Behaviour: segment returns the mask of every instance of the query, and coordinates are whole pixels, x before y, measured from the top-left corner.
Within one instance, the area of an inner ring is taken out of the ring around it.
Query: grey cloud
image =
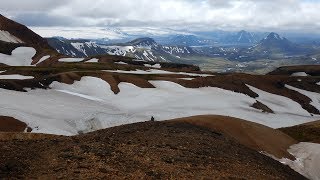
[[[18,22],[21,23],[26,24],[29,26],[73,26],[79,25],[81,23],[80,21],[73,18],[68,17],[64,16],[59,16],[53,15],[55,16],[46,13],[40,12],[36,12],[32,13],[25,13],[16,15],[13,19]]]
[[[0,10],[6,12],[12,12],[16,13],[28,11],[46,11],[51,10],[60,6],[64,5],[68,5],[70,1],[66,0],[65,1],[63,0],[0,0]]]
[[[111,0],[70,0],[66,1],[60,0],[0,0],[0,10],[6,14],[22,23],[32,26],[139,26],[172,27],[199,28],[206,30],[214,28],[219,29],[264,29],[262,30],[275,29],[283,30],[290,29],[314,30],[320,27],[316,22],[320,22],[320,12],[319,14],[320,5],[320,1],[290,0],[151,0],[119,0],[115,1]]]

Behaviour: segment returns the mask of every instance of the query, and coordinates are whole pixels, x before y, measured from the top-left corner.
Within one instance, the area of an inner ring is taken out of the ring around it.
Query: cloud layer
[[[70,0],[66,1],[60,0],[0,0],[0,9],[1,13],[30,26],[102,26],[143,26],[164,27],[205,30],[221,29],[228,30],[237,30],[241,29],[267,31],[269,30],[300,31],[300,30],[314,32],[320,28],[320,1],[314,0],[151,0],[119,0],[115,1],[111,0]]]

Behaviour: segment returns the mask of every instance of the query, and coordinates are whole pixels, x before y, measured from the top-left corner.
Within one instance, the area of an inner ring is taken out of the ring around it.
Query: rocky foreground
[[[116,127],[71,137],[31,134],[8,133],[0,135],[0,179],[22,178],[27,179],[41,178],[45,179],[52,178],[75,179],[83,178],[136,179],[144,178],[149,179],[159,178],[164,179],[176,178],[201,179],[206,178],[213,179],[217,178],[272,179],[303,179],[305,178],[288,167],[237,142],[232,138],[219,132],[203,126],[196,126],[186,122],[172,121],[165,122],[147,122]]]

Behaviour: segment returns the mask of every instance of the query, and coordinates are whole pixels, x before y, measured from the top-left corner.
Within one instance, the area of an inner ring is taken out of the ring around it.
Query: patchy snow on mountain
[[[16,37],[12,35],[7,31],[0,30],[0,41],[3,41],[11,43],[24,43],[23,41]]]
[[[302,142],[298,144],[291,146],[289,150],[287,151],[297,158],[295,159],[297,160],[293,161],[288,159],[284,159],[278,160],[284,164],[288,165],[293,169],[308,178],[312,180],[319,180],[320,176],[320,144],[318,144]]]
[[[84,60],[84,58],[63,58],[59,59],[59,62],[80,62]]]
[[[95,49],[99,47],[95,42],[93,42],[89,41],[91,42],[78,43],[80,42],[76,43],[71,43],[71,45],[75,48],[80,52],[81,52],[86,56],[88,57],[89,56],[86,51],[86,47],[87,48]]]
[[[0,63],[2,63],[11,66],[31,66],[32,60],[33,62],[32,57],[36,54],[36,50],[34,48],[28,47],[18,47],[12,51],[12,55],[8,55],[0,53]]]
[[[134,53],[136,50],[136,48],[132,46],[106,46],[100,45],[100,47],[108,51],[106,52],[110,55],[126,56],[128,52],[129,53]]]
[[[28,79],[32,79],[35,77],[31,76],[25,76],[17,74],[11,74],[9,75],[0,75],[0,79],[16,79],[21,80]]]
[[[311,99],[311,103],[309,103],[320,111],[320,94],[318,93],[308,91],[300,89],[294,87],[289,85],[285,85],[285,87],[291,90],[293,90],[299,92],[299,93],[308,97]]]

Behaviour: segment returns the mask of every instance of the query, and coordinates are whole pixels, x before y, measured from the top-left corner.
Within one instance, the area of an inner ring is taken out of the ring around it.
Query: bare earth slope
[[[285,133],[289,135],[295,139],[300,142],[305,142],[320,143],[320,121],[316,121],[314,122],[308,123],[296,126],[284,128],[281,128],[280,130]]]
[[[173,121],[180,122],[185,122],[194,125],[202,127],[208,128],[221,133],[233,138],[238,142],[257,151],[261,152],[265,152],[273,155],[279,158],[285,157],[292,158],[292,157],[287,151],[291,145],[298,143],[293,139],[287,135],[278,130],[273,129],[263,125],[235,118],[223,116],[208,115],[206,116],[197,116],[185,118],[177,119]]]
[[[33,139],[24,140],[20,138],[16,140],[0,139],[0,178],[49,178],[88,178],[92,177],[99,178],[124,179],[159,178],[165,179],[174,178],[202,179],[207,178],[234,178],[257,179],[305,179],[302,176],[278,162],[238,143],[226,136],[207,128],[199,127],[184,122],[146,122],[102,130],[87,134],[72,137],[50,136],[43,135],[42,139],[37,136]]]

